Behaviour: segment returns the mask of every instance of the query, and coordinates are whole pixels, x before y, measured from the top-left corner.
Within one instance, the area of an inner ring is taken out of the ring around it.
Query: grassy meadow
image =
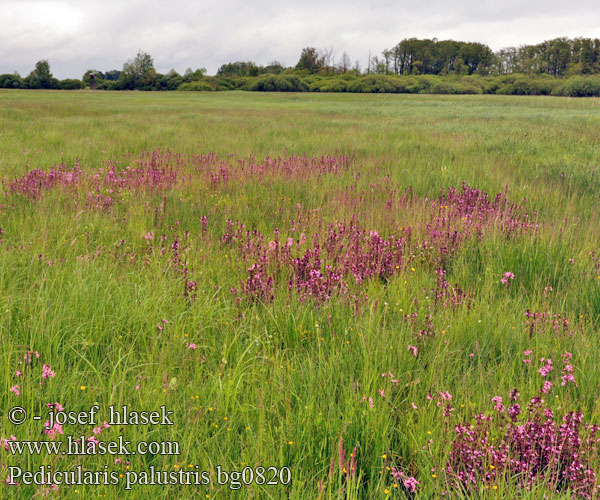
[[[47,498],[228,499],[575,498],[600,498],[600,462],[599,425],[600,305],[600,100],[545,97],[311,94],[0,91],[0,353],[0,498],[12,499]],[[74,455],[12,453],[8,441],[67,442],[67,437],[179,443],[179,456],[158,453]],[[48,412],[88,410],[98,404],[101,425],[111,405],[149,412],[164,406],[173,413],[173,425],[44,426]],[[9,465],[35,472],[43,465],[55,470],[115,471],[119,485],[37,485],[10,478]],[[218,485],[217,467],[225,471],[289,466],[290,484]],[[158,472],[207,471],[210,484],[200,485],[125,485],[126,479],[152,468]],[[9,409],[22,406],[29,416],[20,426],[10,422]]]

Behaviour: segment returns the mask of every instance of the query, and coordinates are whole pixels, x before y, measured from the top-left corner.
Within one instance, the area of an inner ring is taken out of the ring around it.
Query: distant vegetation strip
[[[17,73],[0,75],[0,88],[43,89],[79,89],[164,91],[171,90],[194,91],[222,91],[229,90],[295,92],[413,93],[452,94],[548,95],[579,97],[600,96],[600,39],[582,38],[558,38],[533,45],[507,48],[494,52],[484,43],[412,38],[403,40],[391,49],[385,49],[381,55],[369,56],[367,68],[362,71],[358,60],[352,65],[350,57],[344,52],[337,63],[332,48],[321,50],[311,47],[303,48],[296,66],[287,68],[275,61],[263,67],[252,62],[232,62],[222,65],[215,76],[206,76],[206,69],[188,70],[182,75],[173,70],[164,75],[155,71],[153,57],[140,50],[136,57],[126,62],[121,70],[101,71],[88,69],[81,79],[69,79],[59,80],[53,77],[47,60],[38,61],[33,71],[24,78]]]

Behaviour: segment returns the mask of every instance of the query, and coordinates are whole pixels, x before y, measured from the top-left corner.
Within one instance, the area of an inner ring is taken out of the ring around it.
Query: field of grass
[[[214,499],[599,498],[600,447],[595,424],[599,424],[600,304],[600,100],[539,97],[310,94],[82,92],[0,91],[0,353],[0,497],[8,499],[51,498]],[[32,441],[67,442],[69,435],[84,440],[177,443],[180,455],[166,454],[166,446],[133,454],[12,453],[11,442]],[[55,471],[104,472],[118,484],[39,485],[9,474],[10,465],[34,473],[43,466]],[[137,411],[172,410],[173,425],[103,425],[111,405]],[[47,429],[48,413],[86,411],[98,405],[97,424],[71,423]],[[144,473],[153,470],[171,483],[205,472],[209,485],[145,485]],[[245,471],[249,485],[218,484],[220,471]],[[277,484],[261,484],[259,467],[277,467]],[[10,408],[21,407],[28,413],[23,424],[11,423]]]

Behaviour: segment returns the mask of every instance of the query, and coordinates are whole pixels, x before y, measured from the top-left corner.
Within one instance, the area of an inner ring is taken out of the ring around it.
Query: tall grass
[[[87,470],[145,471],[149,469],[210,471],[210,486],[70,486],[1,485],[2,497],[23,499],[46,494],[67,498],[271,498],[275,499],[468,498],[575,498],[583,492],[576,480],[557,483],[541,471],[527,490],[512,474],[481,476],[470,490],[458,485],[448,462],[459,424],[471,423],[479,411],[492,417],[494,439],[500,439],[505,423],[491,399],[518,387],[524,404],[539,394],[544,380],[553,379],[553,391],[543,395],[559,423],[568,411],[582,411],[585,423],[599,423],[598,390],[600,291],[599,231],[596,221],[599,120],[594,99],[481,96],[396,96],[264,94],[170,94],[1,91],[0,96],[0,168],[4,192],[0,207],[0,321],[2,438],[49,439],[40,421],[11,425],[5,411],[18,404],[31,412],[47,412],[47,404],[57,402],[70,411],[126,405],[139,411],[166,407],[174,412],[175,426],[113,426],[101,432],[102,439],[178,441],[181,456],[12,456],[0,449],[0,463],[34,471],[42,464],[64,471],[81,464]],[[229,471],[251,466],[291,467],[291,485],[227,487],[215,484],[217,465]],[[561,385],[561,356],[570,351],[576,384]],[[540,358],[552,358],[556,367],[547,379],[539,373]],[[90,426],[64,425],[65,434],[92,435]],[[42,380],[44,363],[57,375]],[[500,282],[507,271],[515,278]]]

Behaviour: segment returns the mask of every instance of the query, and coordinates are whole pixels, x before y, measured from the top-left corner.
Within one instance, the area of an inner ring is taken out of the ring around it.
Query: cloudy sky
[[[580,0],[574,4],[560,0],[429,0],[374,0],[367,2],[352,0],[257,0],[251,1],[127,0],[0,0],[0,74],[17,71],[25,77],[39,59],[48,59],[54,76],[59,78],[80,77],[88,69],[121,69],[126,60],[134,57],[139,49],[152,54],[158,72],[167,72],[172,68],[182,73],[188,68],[206,68],[211,75],[226,61],[251,60],[264,65],[276,59],[285,65],[295,65],[302,47],[333,48],[333,56],[339,60],[344,51],[365,66],[369,52],[377,54],[409,36],[486,42],[494,51],[506,46],[538,42],[559,36],[600,37],[600,2],[596,0]]]

